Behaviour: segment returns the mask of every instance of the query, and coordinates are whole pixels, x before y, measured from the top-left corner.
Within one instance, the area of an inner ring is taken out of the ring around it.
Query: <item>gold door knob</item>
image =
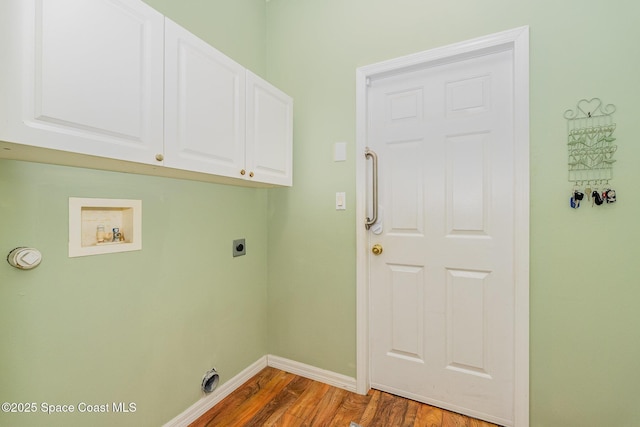
[[[156,154],[155,159],[158,161],[163,161],[164,159],[164,158],[163,154]]]
[[[374,244],[371,250],[374,255],[380,255],[383,251],[383,247],[379,244]]]
[[[240,174],[244,176],[246,172],[245,169],[242,169],[240,172]]]
[[[249,175],[252,179],[254,177],[254,173],[252,170],[249,174]]]

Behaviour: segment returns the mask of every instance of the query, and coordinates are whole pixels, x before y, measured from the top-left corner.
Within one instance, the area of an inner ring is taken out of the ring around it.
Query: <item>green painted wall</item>
[[[33,271],[20,271],[0,263],[0,361],[0,395],[4,401],[68,404],[131,401],[138,405],[134,415],[21,415],[0,413],[0,425],[104,425],[159,425],[179,414],[201,397],[199,386],[204,372],[216,366],[224,383],[266,353],[266,194],[262,190],[220,186],[213,184],[0,160],[0,243],[3,254],[20,245],[36,246],[44,256],[42,264]],[[143,251],[68,259],[68,197],[88,197],[142,199],[143,212]],[[231,255],[232,240],[241,236],[247,239],[248,255],[233,259]]]
[[[636,426],[639,421],[636,360],[640,360],[640,317],[634,303],[640,297],[638,252],[640,199],[632,197],[632,186],[640,177],[636,164],[640,151],[632,135],[640,89],[633,78],[640,65],[635,46],[640,30],[635,22],[640,5],[622,0],[589,4],[575,0],[560,2],[377,0],[232,0],[146,1],[247,67],[269,79],[295,98],[294,150],[295,186],[290,189],[257,190],[178,180],[0,160],[0,251],[7,252],[17,245],[32,245],[42,250],[45,260],[35,271],[21,272],[0,263],[0,394],[2,400],[59,404],[137,402],[136,414],[0,415],[0,424],[20,426],[49,425],[162,425],[200,398],[198,386],[204,371],[216,365],[225,381],[267,352],[347,375],[355,376],[355,69],[363,65],[523,25],[531,25],[531,426]],[[621,201],[612,207],[568,209],[564,110],[591,96],[617,105],[618,149],[614,183]],[[67,198],[72,197],[140,198],[143,202],[143,251],[71,259],[67,257]],[[250,253],[245,258],[230,258],[230,240],[246,236]],[[332,162],[332,146],[336,141],[348,141],[348,162]],[[347,212],[334,211],[335,191],[347,191]]]
[[[260,75],[264,75],[266,60],[265,45],[266,41],[265,0],[143,0],[163,14],[184,27],[245,67]]]
[[[637,52],[639,3],[631,1],[587,2],[572,0],[560,2],[495,0],[446,2],[430,0],[271,0],[267,5],[267,77],[295,99],[294,140],[295,187],[269,191],[269,352],[346,375],[355,376],[355,112],[355,69],[360,66],[520,26],[530,24],[531,120],[531,421],[533,427],[582,426],[638,426],[640,422],[637,362],[640,358],[640,315],[635,302],[640,299],[638,250],[640,199],[632,192],[640,178],[640,147],[633,136],[633,124],[637,121],[640,86],[636,83],[640,60]],[[562,114],[581,99],[596,97],[616,105],[618,149],[613,182],[620,198],[618,204],[593,209],[587,204],[575,212],[567,206],[571,187],[567,181],[566,123]],[[332,147],[336,141],[348,141],[348,162],[332,162]],[[335,212],[334,199],[336,191],[347,191],[347,212]]]
[[[183,412],[203,395],[199,389],[203,374],[213,366],[219,370],[222,384],[267,353],[266,302],[267,194],[264,190],[4,160],[0,160],[0,253],[3,258],[15,246],[32,245],[43,252],[44,261],[35,271],[17,271],[2,260],[0,267],[0,401],[31,402],[52,404],[111,404],[115,402],[135,402],[138,408],[134,414],[9,414],[0,412],[0,426],[159,426]],[[259,73],[264,73],[264,1],[192,1],[168,2],[148,0],[150,4],[214,44],[230,56]],[[68,197],[141,198],[143,207],[143,251],[68,259]],[[247,238],[247,256],[233,259],[231,255],[233,238]]]

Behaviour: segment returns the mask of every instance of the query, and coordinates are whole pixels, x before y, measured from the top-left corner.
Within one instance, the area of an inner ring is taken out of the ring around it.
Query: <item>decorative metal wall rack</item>
[[[599,98],[593,98],[589,100],[583,99],[578,102],[575,110],[566,110],[564,116],[567,121],[568,143],[568,180],[574,184],[570,207],[578,208],[585,192],[589,200],[593,197],[594,204],[611,203],[616,201],[615,192],[610,187],[610,181],[613,177],[613,163],[617,160],[613,158],[618,146],[613,144],[616,139],[613,134],[616,128],[612,115],[617,110],[614,104],[603,104]],[[607,196],[610,191],[612,197]]]

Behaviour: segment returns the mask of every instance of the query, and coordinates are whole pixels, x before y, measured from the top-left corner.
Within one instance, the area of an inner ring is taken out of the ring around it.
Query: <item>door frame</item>
[[[361,67],[356,70],[356,265],[357,328],[356,363],[356,392],[366,395],[370,387],[369,319],[368,233],[364,226],[364,221],[367,216],[366,160],[364,154],[367,143],[367,126],[368,106],[367,87],[371,80],[444,63],[449,63],[496,51],[511,50],[513,54],[514,133],[515,137],[514,157],[515,169],[515,243],[514,266],[515,292],[515,320],[514,425],[518,427],[529,427],[529,421],[529,179],[529,27],[525,26],[457,43]]]

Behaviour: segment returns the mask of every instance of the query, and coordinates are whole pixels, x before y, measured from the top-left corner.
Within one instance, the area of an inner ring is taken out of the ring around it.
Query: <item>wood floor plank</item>
[[[288,413],[284,413],[282,417],[279,418],[277,422],[272,427],[311,427],[310,423],[306,420],[300,418],[294,415]]]
[[[348,393],[347,391],[336,387],[331,387],[325,394],[320,402],[317,402],[317,406],[310,425],[314,427],[332,426],[331,422]]]
[[[314,381],[301,377],[296,377],[279,393],[252,418],[246,425],[246,427],[270,427],[276,425],[278,421],[299,398],[304,391]]]
[[[227,411],[212,419],[209,423],[205,424],[206,427],[227,426],[243,426],[247,424],[255,414],[265,406],[289,383],[297,376],[279,370],[274,377],[260,388],[258,392],[248,397],[245,401],[234,407],[227,406]]]
[[[451,412],[445,411],[444,413],[443,411],[442,427],[469,427],[469,418],[459,414]]]
[[[417,412],[420,406],[424,406],[420,403],[412,400],[407,400],[407,409],[404,417],[403,422],[399,427],[412,427],[416,425]]]
[[[371,398],[371,395],[361,395],[354,393],[348,393],[334,417],[331,425],[340,426],[349,426],[350,422],[353,421],[358,422],[361,418]]]
[[[369,401],[358,424],[369,426],[374,418],[377,411],[378,402],[380,401],[381,392],[372,389],[367,393],[370,397]]]
[[[294,408],[291,409],[288,413],[299,418],[304,420],[309,424],[317,407],[322,398],[332,387],[327,384],[317,382],[313,382],[302,394],[298,400]]]
[[[348,427],[352,420],[364,427],[499,427],[493,424],[471,418],[377,390],[371,390],[364,396],[272,368],[266,368],[224,399],[189,427]]]
[[[439,408],[433,407],[429,405],[424,404],[419,407],[417,412],[415,425],[425,427],[442,427],[443,410]]]
[[[377,427],[398,426],[403,424],[408,405],[408,401],[405,399],[398,399],[394,396],[385,392],[379,392],[381,393],[376,412],[373,418],[367,427]]]
[[[229,408],[236,407],[260,390],[264,388],[266,384],[278,374],[278,370],[268,367],[261,371],[208,411],[197,420],[189,425],[189,427],[205,427],[209,420],[214,419]]]

